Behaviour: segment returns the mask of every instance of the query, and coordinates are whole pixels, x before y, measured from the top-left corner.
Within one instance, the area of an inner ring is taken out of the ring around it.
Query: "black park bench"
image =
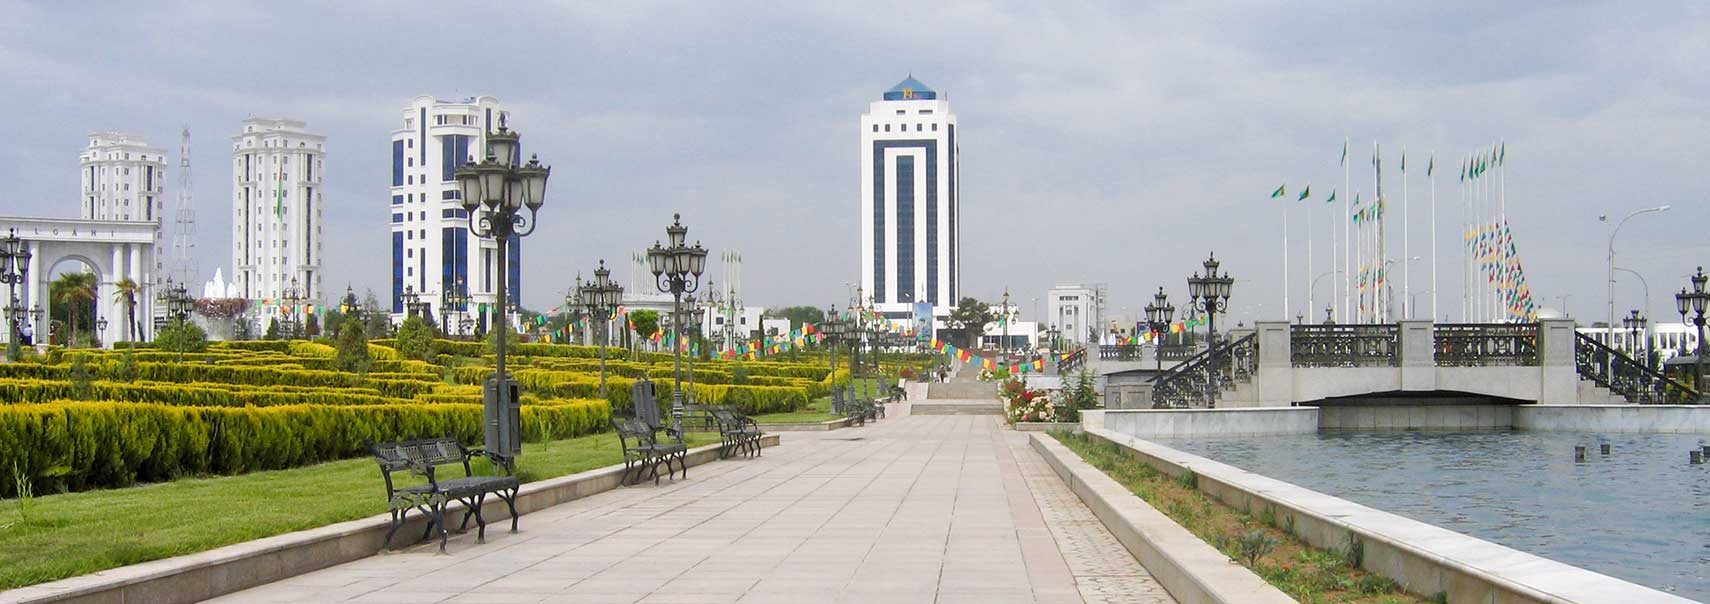
[[[391,525],[382,548],[389,547],[393,536],[406,520],[407,513],[413,508],[431,520],[421,539],[428,539],[436,530],[440,538],[439,551],[445,552],[447,537],[443,515],[450,501],[460,501],[466,506],[459,530],[466,530],[471,515],[478,523],[478,542],[483,544],[486,522],[481,513],[486,496],[494,493],[507,504],[511,517],[511,533],[517,532],[518,524],[515,500],[520,484],[511,461],[494,458],[494,466],[503,470],[503,475],[478,476],[473,473],[470,462],[474,457],[487,455],[482,449],[467,449],[453,437],[443,437],[386,443],[370,444],[371,453],[378,463],[386,483]],[[401,471],[424,477],[427,484],[399,487],[393,478],[393,473]],[[437,466],[462,464],[464,477],[441,478],[436,471]]]

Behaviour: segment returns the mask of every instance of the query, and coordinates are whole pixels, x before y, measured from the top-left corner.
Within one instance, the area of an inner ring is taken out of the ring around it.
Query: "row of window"
[[[897,124],[897,132],[907,132],[909,124]],[[916,123],[913,124],[915,132],[922,132],[924,128],[923,124]],[[883,132],[892,132],[892,124],[883,124]],[[930,126],[930,131],[934,132],[938,132],[938,124],[933,122]],[[881,124],[874,124],[872,127],[874,133],[880,132]]]

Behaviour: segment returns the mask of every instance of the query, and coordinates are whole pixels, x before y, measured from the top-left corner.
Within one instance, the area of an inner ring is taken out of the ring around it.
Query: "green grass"
[[[16,500],[0,502],[0,589],[29,585],[141,562],[197,552],[244,541],[385,513],[384,485],[376,464],[371,459],[353,459],[300,468],[223,477],[197,478],[126,488],[35,497],[25,519]],[[615,434],[600,434],[546,443],[526,443],[518,464],[519,477],[529,482],[622,463]],[[716,434],[688,434],[688,444],[696,446],[719,442]],[[461,476],[461,467],[443,466],[441,471]]]
[[[844,416],[831,412],[831,396],[825,396],[811,401],[806,407],[797,411],[759,415],[752,418],[759,424],[780,424],[819,423],[839,419]],[[876,389],[871,378],[863,378],[855,382],[858,398],[876,398]]]

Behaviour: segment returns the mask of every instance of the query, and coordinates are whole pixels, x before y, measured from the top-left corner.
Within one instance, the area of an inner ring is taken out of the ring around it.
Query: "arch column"
[[[107,327],[101,330],[100,340],[102,348],[111,348],[118,339],[114,334],[122,334],[123,313],[123,303],[117,299],[118,284],[124,272],[125,250],[127,246],[114,244],[111,251],[111,261],[107,271],[103,271],[103,279],[100,287],[102,299],[95,307],[107,309],[97,315],[97,321],[103,317],[107,319]]]
[[[27,243],[32,254],[28,267],[29,276],[27,280],[27,299],[24,303],[26,307],[26,314],[31,307],[40,304],[44,313],[41,320],[33,319],[27,313],[25,319],[31,326],[35,344],[39,351],[46,348],[46,335],[43,328],[48,317],[48,308],[41,293],[46,291],[46,277],[42,270],[42,247],[39,241],[31,241]]]

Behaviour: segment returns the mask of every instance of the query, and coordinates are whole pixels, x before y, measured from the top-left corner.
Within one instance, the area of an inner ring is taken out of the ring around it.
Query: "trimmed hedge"
[[[61,402],[0,406],[0,469],[16,467],[28,475],[36,493],[118,486],[205,473],[228,474],[293,467],[367,454],[365,443],[452,434],[464,443],[480,441],[482,411],[480,405],[386,405],[352,406],[298,405],[262,408],[191,407],[139,403]],[[563,404],[527,406],[522,409],[524,439],[567,438],[604,430],[612,412],[604,401],[576,401]],[[15,497],[16,488],[12,481],[0,481],[0,496]]]

